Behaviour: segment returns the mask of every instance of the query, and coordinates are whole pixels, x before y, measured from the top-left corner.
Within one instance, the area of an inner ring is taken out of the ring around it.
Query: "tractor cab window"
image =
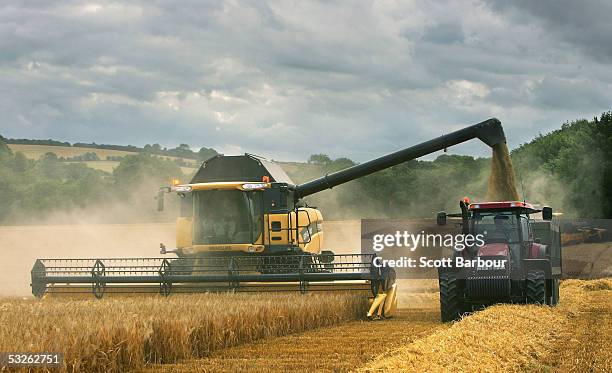
[[[194,193],[196,217],[194,227],[194,239],[197,244],[238,244],[251,243],[257,238],[261,231],[261,218],[261,203],[254,203],[253,193],[246,193],[239,190],[207,190]]]
[[[521,240],[524,242],[530,241],[531,237],[530,227],[529,222],[529,217],[525,215],[520,215],[519,218],[521,226]]]
[[[473,231],[475,235],[483,234],[485,243],[515,243],[519,241],[518,232],[518,220],[516,215],[509,212],[488,213],[475,213],[473,221]]]

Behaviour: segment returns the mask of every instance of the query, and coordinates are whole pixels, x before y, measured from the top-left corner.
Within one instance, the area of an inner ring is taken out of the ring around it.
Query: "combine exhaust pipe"
[[[422,143],[375,159],[322,177],[296,186],[294,195],[296,200],[321,191],[332,188],[339,185],[347,182],[373,173],[426,155],[472,139],[477,138],[492,147],[498,144],[506,141],[504,132],[500,121],[494,117],[485,121]]]

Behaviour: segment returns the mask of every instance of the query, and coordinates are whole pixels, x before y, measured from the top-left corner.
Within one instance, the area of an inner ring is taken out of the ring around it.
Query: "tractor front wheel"
[[[527,277],[525,281],[526,301],[529,304],[546,304],[546,284],[545,275],[543,271],[528,271]]]
[[[448,322],[460,319],[463,309],[461,293],[457,278],[453,273],[443,273],[439,275],[440,300],[441,320],[443,322]]]

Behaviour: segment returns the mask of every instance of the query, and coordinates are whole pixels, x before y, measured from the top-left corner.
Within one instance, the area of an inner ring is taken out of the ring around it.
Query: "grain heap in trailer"
[[[99,299],[108,293],[159,293],[163,294],[220,291],[357,291],[371,295],[372,303],[368,317],[387,317],[392,315],[397,305],[394,269],[374,266],[374,254],[336,254],[323,248],[323,218],[320,210],[302,205],[302,198],[376,172],[476,138],[493,147],[506,141],[500,121],[494,118],[422,143],[299,185],[294,184],[279,165],[250,154],[238,156],[216,156],[203,163],[190,183],[161,188],[158,197],[158,208],[163,209],[164,193],[174,193],[181,201],[181,211],[176,230],[176,248],[170,250],[161,245],[161,254],[173,254],[175,258],[47,259],[37,259],[32,270],[32,292],[38,298],[50,293],[70,293],[89,292]]]

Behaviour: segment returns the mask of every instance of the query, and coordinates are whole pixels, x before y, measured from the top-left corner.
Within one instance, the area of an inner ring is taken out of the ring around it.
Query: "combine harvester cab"
[[[322,214],[318,209],[306,206],[301,202],[304,197],[472,139],[477,138],[492,147],[506,141],[501,124],[496,118],[485,121],[419,144],[299,185],[294,184],[279,165],[250,154],[239,156],[217,156],[205,161],[190,182],[161,188],[158,194],[158,210],[164,209],[164,195],[171,192],[180,198],[181,214],[177,221],[176,247],[170,250],[161,244],[161,254],[171,254],[175,257],[148,258],[80,259],[38,259],[32,270],[32,292],[38,298],[50,293],[91,292],[98,298],[110,293],[158,293],[165,295],[176,293],[219,291],[355,291],[367,294],[372,302],[368,318],[391,317],[397,306],[397,289],[394,269],[375,267],[373,254],[336,254],[324,249]]]
[[[548,207],[537,209],[528,203],[519,201],[470,203],[462,201],[460,205],[462,212],[458,214],[447,214],[443,212],[438,214],[438,224],[445,225],[447,216],[461,217],[462,233],[476,236],[474,244],[461,251],[453,253],[453,267],[439,269],[439,279],[441,314],[441,319],[445,322],[459,319],[463,314],[496,303],[512,303],[556,305],[559,300],[559,283],[561,276],[561,243],[559,221],[553,218],[552,209]],[[535,221],[530,215],[542,212],[542,220]]]

